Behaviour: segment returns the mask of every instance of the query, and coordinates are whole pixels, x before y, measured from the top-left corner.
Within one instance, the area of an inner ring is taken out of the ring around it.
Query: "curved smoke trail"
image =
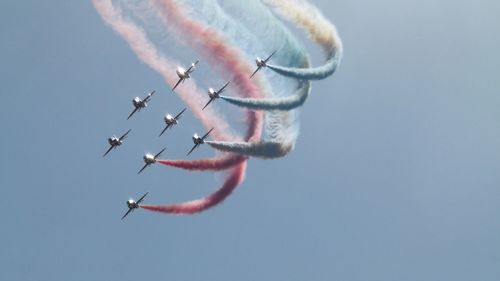
[[[226,157],[222,157],[216,160],[209,159],[209,162],[207,159],[193,160],[157,160],[157,162],[164,165],[169,166],[180,168],[188,170],[209,170],[218,171],[227,169],[240,163],[245,161],[249,158],[241,155],[231,154]]]
[[[238,153],[241,151],[245,151],[245,154],[254,157],[266,159],[282,157],[292,150],[294,146],[294,142],[287,143],[267,141],[268,142],[258,142],[254,143],[242,142],[233,142],[211,141],[205,142],[212,147],[221,151]]]
[[[247,98],[233,97],[221,95],[221,99],[238,106],[248,108],[254,110],[267,110],[265,111],[275,110],[288,111],[294,109],[303,105],[309,95],[311,86],[309,81],[303,81],[299,87],[296,91],[296,93],[290,96],[277,98],[265,98],[261,99],[255,98]]]
[[[335,26],[325,19],[318,9],[305,1],[293,0],[268,0],[269,6],[274,7],[276,11],[286,19],[296,24],[307,32],[313,41],[321,45],[325,52],[327,59],[324,65],[310,69],[309,61],[303,61],[301,65],[297,65],[293,67],[268,64],[269,68],[281,75],[301,80],[319,80],[324,79],[333,74],[339,65],[342,58],[343,50],[342,43]],[[256,110],[290,110],[303,105],[307,98],[310,91],[303,89],[299,89],[294,95],[286,97],[257,99],[253,98],[245,98],[225,96],[220,97],[231,104]]]
[[[256,49],[263,55],[277,49],[277,54],[272,58],[285,65],[305,68],[309,67],[310,63],[303,47],[297,42],[295,38],[282,23],[278,21],[272,13],[258,1],[226,1],[225,5],[229,8],[236,11],[237,17],[227,19],[228,15],[221,13],[219,8],[211,11],[212,20],[218,23],[223,22],[225,24],[219,24],[218,28],[226,28],[238,22],[244,22],[244,27],[248,27],[253,34],[253,37],[245,36],[237,36],[242,42],[238,45],[247,46],[256,42],[263,42],[263,46],[258,46]],[[220,95],[222,99],[234,105],[254,110],[275,110],[288,111],[301,106],[306,100],[310,91],[310,86],[309,82],[304,82],[294,89],[287,91],[287,95],[290,91],[294,91],[291,95],[281,96],[277,93],[278,89],[263,98],[249,98]],[[284,80],[283,81],[280,88],[284,88],[286,84],[294,84]],[[253,50],[246,50],[248,52],[258,54]],[[253,79],[259,79],[259,72]],[[255,68],[255,64],[252,59],[252,67]],[[238,25],[238,30],[245,29]]]
[[[193,214],[201,212],[220,203],[232,193],[235,187],[239,185],[243,181],[246,167],[246,162],[243,162],[230,170],[230,175],[221,188],[212,194],[204,198],[190,201],[184,203],[168,205],[140,205],[140,207],[144,209],[163,213],[182,214]]]
[[[334,73],[342,58],[343,50],[343,46],[335,26],[325,19],[321,12],[314,6],[303,0],[267,0],[274,9],[285,18],[294,23],[307,32],[311,39],[322,46],[325,52],[327,58],[326,63],[322,66],[308,69],[300,68],[286,67],[270,64],[267,67],[282,75],[303,80],[320,80],[326,78]]]

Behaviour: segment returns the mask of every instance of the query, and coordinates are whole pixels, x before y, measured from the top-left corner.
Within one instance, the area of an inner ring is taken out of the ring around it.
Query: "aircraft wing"
[[[268,63],[266,62],[278,51],[275,51],[277,50],[273,51],[269,57],[264,60],[264,62]]]
[[[192,69],[198,64],[199,60],[198,60],[192,64],[186,71],[187,73],[191,73]]]
[[[103,157],[105,157],[114,147],[115,146],[111,146],[104,154]]]
[[[173,92],[179,84],[185,79],[183,78],[179,78],[179,80],[178,81],[172,89]]]
[[[136,107],[132,112],[133,113],[129,113],[131,114],[127,117],[127,121],[139,108],[140,107]]]
[[[149,100],[155,92],[155,90],[154,90],[146,96],[143,101],[146,102],[150,101]]]
[[[131,130],[130,128],[127,132],[122,135],[119,139],[121,140],[125,139],[125,138]]]
[[[134,210],[131,208],[129,208],[129,209],[121,219],[122,220],[130,213]]]
[[[139,170],[138,174],[140,174],[145,168],[149,166],[149,163],[147,163]]]
[[[175,116],[174,119],[176,119],[176,120],[180,118],[183,113],[185,112],[186,108],[185,108]]]
[[[210,98],[210,99],[205,105],[202,109],[203,110],[216,98]]]
[[[172,125],[170,124],[166,125],[166,126],[160,134],[159,136],[160,136]]]
[[[167,148],[163,148],[160,152],[155,155],[154,158],[155,159],[161,155],[165,150]]]
[[[140,204],[148,194],[150,192],[147,192],[135,203]]]
[[[230,83],[230,81],[228,81],[222,88],[221,87],[217,93],[219,94],[222,93],[225,89]]]
[[[210,133],[214,128],[211,128],[202,138],[203,141]]]
[[[261,68],[261,66],[258,66],[256,70],[254,71],[250,77],[250,80]]]
[[[189,156],[193,151],[195,149],[199,146],[199,144],[195,144],[192,148],[187,154],[186,156]]]

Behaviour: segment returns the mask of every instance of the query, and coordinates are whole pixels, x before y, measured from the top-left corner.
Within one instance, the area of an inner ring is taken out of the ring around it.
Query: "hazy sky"
[[[287,280],[455,280],[500,281],[500,17],[500,1],[313,1],[338,28],[344,43],[345,58],[334,77],[313,84],[313,91],[301,112],[301,132],[294,152],[280,160],[250,160],[246,180],[222,205],[196,216],[168,216],[138,210],[122,222],[126,199],[150,191],[149,203],[171,203],[197,198],[212,192],[222,180],[210,173],[191,173],[156,165],[137,175],[143,153],[167,146],[166,157],[181,158],[190,147],[190,134],[203,128],[189,113],[165,138],[156,137],[163,127],[161,116],[167,111],[175,112],[182,106],[178,98],[171,95],[162,78],[138,60],[124,41],[105,25],[89,1],[25,1],[5,0],[0,2],[0,72],[2,136],[1,147],[0,280]],[[133,96],[145,94],[150,88],[158,91],[147,109],[126,122]],[[129,141],[103,159],[109,135],[131,129]],[[306,42],[316,65],[323,60],[318,47]],[[202,147],[192,158],[212,155],[209,147]],[[303,41],[301,31],[293,30]]]

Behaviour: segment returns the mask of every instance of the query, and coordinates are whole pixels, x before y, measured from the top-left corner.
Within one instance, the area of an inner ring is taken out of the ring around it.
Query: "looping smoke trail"
[[[317,8],[306,1],[296,0],[264,0],[281,15],[286,19],[296,24],[307,32],[311,39],[322,46],[325,52],[327,59],[325,65],[318,67],[305,69],[301,68],[287,67],[269,64],[268,67],[278,73],[285,76],[303,80],[321,80],[333,74],[340,63],[342,58],[343,50],[342,43],[338,34],[336,27],[327,20]]]
[[[245,155],[247,155],[259,158],[267,159],[283,157],[294,148],[294,143],[271,142],[273,141],[251,143],[245,142],[232,142],[210,141],[205,142],[212,147],[219,150],[229,152],[235,152],[240,153],[241,151],[245,151]]]
[[[163,213],[182,214],[195,214],[210,208],[222,202],[226,197],[230,195],[235,188],[243,181],[246,167],[246,162],[242,162],[232,169],[228,178],[221,188],[212,194],[204,198],[186,202],[184,203],[168,205],[140,205],[140,207],[144,209]]]
[[[189,170],[199,170],[204,171],[208,170],[217,171],[224,170],[241,163],[249,158],[241,155],[231,154],[231,155],[214,160],[210,159],[190,160],[157,160],[158,163],[165,165],[184,169]]]
[[[288,111],[294,109],[303,105],[307,98],[310,92],[311,86],[309,81],[303,81],[299,87],[296,91],[296,93],[290,96],[277,98],[247,98],[233,97],[222,95],[221,94],[220,98],[232,104],[254,110],[267,110],[265,111],[275,110]]]

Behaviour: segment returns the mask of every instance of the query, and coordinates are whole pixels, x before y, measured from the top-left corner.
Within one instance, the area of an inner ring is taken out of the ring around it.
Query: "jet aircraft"
[[[273,51],[270,56],[263,60],[261,58],[257,57],[255,61],[257,66],[257,68],[252,74],[250,77],[250,79],[262,68],[267,66],[267,63],[270,59],[276,52],[277,51]]]
[[[160,134],[159,136],[161,136],[166,130],[175,125],[178,124],[178,121],[181,117],[184,112],[185,112],[186,108],[185,108],[174,117],[172,115],[168,114],[166,114],[164,118],[164,122],[166,123],[166,126]]]
[[[147,107],[147,103],[155,92],[155,90],[152,91],[152,92],[147,95],[144,99],[140,99],[139,97],[135,97],[132,101],[133,105],[134,105],[134,109],[127,118],[127,120],[131,118],[134,113],[141,110],[143,108]]]
[[[210,99],[205,105],[202,110],[204,110],[211,102],[220,97],[220,95],[225,89],[229,84],[230,82],[229,80],[223,87],[216,91],[212,88],[209,88],[208,93],[208,95]]]
[[[157,158],[163,153],[166,148],[163,148],[160,152],[155,155],[149,154],[151,153],[146,153],[143,157],[143,159],[145,163],[145,165],[139,170],[138,174],[140,173],[146,168],[152,164],[156,163]]]
[[[204,143],[206,138],[214,128],[212,128],[203,136],[202,137],[198,136],[199,135],[195,133],[192,138],[194,145],[191,150],[187,153],[187,156],[191,154],[193,150],[197,148],[200,145]]]
[[[108,143],[111,145],[109,149],[104,153],[103,157],[107,155],[111,150],[121,145],[128,134],[131,130],[130,128],[129,130],[120,137],[113,136],[108,138]]]
[[[174,91],[180,83],[184,82],[186,79],[190,78],[190,75],[193,71],[194,73],[195,68],[199,61],[197,60],[196,62],[192,63],[190,67],[186,70],[184,68],[180,67],[177,68],[176,72],[179,78],[178,82],[175,85],[172,89],[172,91]]]
[[[148,192],[146,192],[137,202],[132,199],[129,199],[126,203],[128,207],[129,208],[125,214],[121,219],[123,220],[126,216],[134,210],[140,207],[140,204],[148,194]]]

